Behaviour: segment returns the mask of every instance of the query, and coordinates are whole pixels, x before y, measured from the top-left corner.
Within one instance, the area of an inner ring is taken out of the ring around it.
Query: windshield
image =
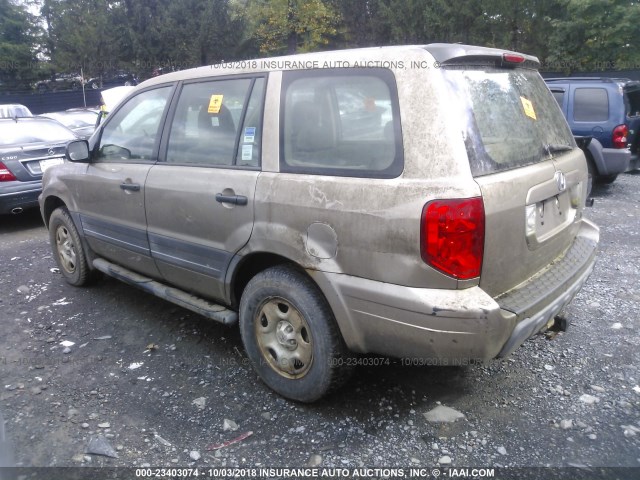
[[[54,121],[46,121],[17,121],[3,122],[0,132],[0,146],[18,145],[47,142],[51,143],[66,142],[77,138],[72,132],[65,127]]]
[[[537,71],[521,69],[508,70],[484,67],[475,69],[467,67],[449,67],[443,72],[451,90],[459,101],[459,114],[467,120],[464,136],[473,175],[478,176],[519,167],[545,160],[575,147],[575,141],[555,100]]]

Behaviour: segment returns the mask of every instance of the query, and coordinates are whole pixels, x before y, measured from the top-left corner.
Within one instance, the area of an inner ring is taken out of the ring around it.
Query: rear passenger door
[[[172,109],[162,145],[162,160],[150,170],[146,183],[146,216],[151,253],[161,274],[166,281],[187,291],[216,300],[225,300],[224,278],[229,264],[236,252],[246,244],[253,228],[255,187],[260,170],[260,155],[264,94],[266,83],[266,76],[245,76],[240,77],[200,80],[183,84],[177,101]]]

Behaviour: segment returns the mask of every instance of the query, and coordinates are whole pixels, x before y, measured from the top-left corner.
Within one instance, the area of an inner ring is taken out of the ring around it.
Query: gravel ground
[[[37,466],[134,467],[299,467],[304,465],[345,468],[368,467],[631,467],[616,473],[616,478],[640,478],[640,174],[623,174],[613,185],[594,188],[595,205],[587,213],[601,228],[601,248],[594,273],[566,312],[572,323],[567,332],[553,332],[530,339],[508,359],[483,366],[453,367],[407,367],[392,359],[368,357],[369,367],[359,367],[351,382],[335,394],[315,405],[301,405],[281,399],[258,380],[243,352],[238,331],[214,323],[106,277],[90,288],[79,289],[66,285],[56,268],[38,212],[0,219],[0,306],[2,335],[0,339],[0,416],[4,416],[5,442],[0,427],[0,465]],[[424,415],[442,405],[464,416],[453,422],[432,422]]]

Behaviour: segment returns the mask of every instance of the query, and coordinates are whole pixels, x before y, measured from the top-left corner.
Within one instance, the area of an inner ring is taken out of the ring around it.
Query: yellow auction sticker
[[[537,120],[536,114],[533,106],[532,102],[525,98],[521,96],[520,99],[523,106],[524,111],[527,116],[535,120]]]
[[[208,108],[208,113],[214,114],[218,114],[220,111],[222,105],[223,99],[223,95],[212,95],[210,99],[209,105]]]

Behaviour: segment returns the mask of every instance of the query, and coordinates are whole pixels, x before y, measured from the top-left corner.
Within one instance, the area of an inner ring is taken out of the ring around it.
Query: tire
[[[63,207],[55,209],[49,220],[49,230],[50,242],[55,259],[62,275],[69,284],[76,286],[82,286],[88,284],[93,278],[93,273],[89,267],[84,249],[79,234],[67,209]]]
[[[596,177],[596,183],[601,184],[609,184],[613,183],[616,179],[618,175],[614,174],[615,175],[603,175]]]
[[[348,351],[327,301],[317,287],[304,273],[290,266],[276,266],[263,271],[250,280],[242,295],[239,310],[241,335],[246,352],[258,374],[265,384],[284,397],[301,402],[309,403],[317,400],[339,387],[347,380],[352,369],[349,360],[352,354]]]
[[[595,177],[596,179],[597,171],[590,155],[586,155],[587,165],[588,169],[587,192],[587,199],[591,196]]]

